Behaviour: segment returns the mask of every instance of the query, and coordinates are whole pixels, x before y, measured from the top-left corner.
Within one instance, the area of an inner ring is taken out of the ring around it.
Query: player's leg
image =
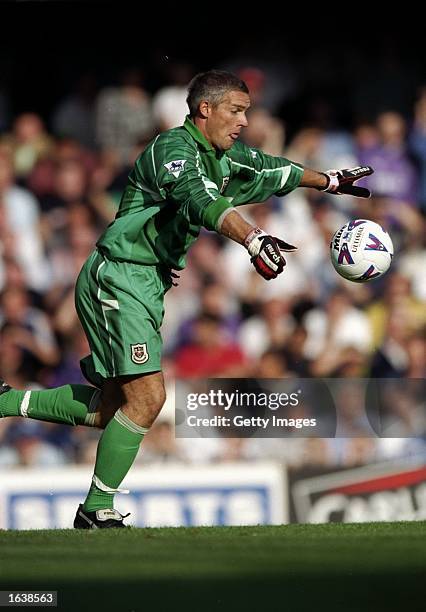
[[[56,388],[43,390],[18,390],[10,388],[7,384],[0,380],[0,417],[14,416],[26,417],[43,421],[73,425],[80,425],[95,426],[94,417],[97,410],[100,394],[100,390],[89,385],[71,384]]]
[[[103,386],[99,413],[95,418],[105,418],[106,423],[116,409],[115,414],[107,424],[99,442],[95,469],[91,487],[85,502],[78,510],[74,526],[80,528],[123,526],[121,515],[113,509],[114,495],[134,461],[143,437],[163,405],[165,397],[164,383],[161,371],[161,355],[162,343],[159,331],[163,316],[163,297],[167,286],[156,266],[140,266],[110,261],[101,257],[95,263],[96,270],[95,281],[87,284],[91,292],[92,300],[87,301],[87,292],[80,292],[77,308],[91,346],[91,356],[83,361],[82,368],[89,380],[95,381],[95,375],[101,375],[105,382]],[[93,299],[93,292],[96,287],[97,300]]]
[[[114,504],[114,494],[119,490],[119,486],[133,464],[144,436],[151,426],[163,406],[165,399],[165,390],[162,372],[156,372],[138,376],[124,376],[109,382],[109,386],[115,385],[118,391],[121,398],[119,407],[115,402],[109,405],[106,396],[104,406],[109,414],[115,411],[114,417],[108,422],[98,444],[96,463],[91,487],[83,506],[83,510],[93,514],[96,510],[112,509]]]

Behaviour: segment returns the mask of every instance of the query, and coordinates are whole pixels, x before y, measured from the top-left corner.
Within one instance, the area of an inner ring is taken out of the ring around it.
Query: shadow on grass
[[[122,581],[90,582],[89,576],[86,582],[53,582],[46,580],[43,584],[27,581],[23,584],[17,582],[5,584],[0,580],[0,590],[58,590],[58,610],[74,612],[83,610],[124,612],[153,610],[157,612],[172,611],[205,612],[227,610],[234,612],[281,610],[292,612],[359,612],[384,610],[394,612],[408,609],[412,612],[424,611],[424,574],[419,571],[408,575],[393,574],[356,576],[346,575],[318,575],[308,578],[304,575],[284,576],[276,575],[234,579],[213,578],[192,580],[171,578],[134,581]]]

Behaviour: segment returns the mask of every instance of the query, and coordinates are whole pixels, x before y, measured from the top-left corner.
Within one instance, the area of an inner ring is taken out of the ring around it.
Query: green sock
[[[22,416],[44,421],[74,425],[81,425],[94,426],[95,412],[101,390],[89,386],[74,384],[51,389],[36,391],[32,390],[24,391],[12,389],[0,395],[0,417],[15,416]]]
[[[131,467],[137,454],[141,442],[148,429],[138,425],[131,420],[119,408],[104,430],[98,444],[96,462],[91,487],[83,506],[84,510],[89,511],[112,508],[114,503],[114,495],[118,490],[119,486]]]

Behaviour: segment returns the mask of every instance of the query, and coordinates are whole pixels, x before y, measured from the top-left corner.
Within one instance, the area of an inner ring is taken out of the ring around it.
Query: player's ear
[[[199,105],[199,112],[201,117],[206,118],[210,115],[211,109],[211,105],[208,100],[202,100]]]

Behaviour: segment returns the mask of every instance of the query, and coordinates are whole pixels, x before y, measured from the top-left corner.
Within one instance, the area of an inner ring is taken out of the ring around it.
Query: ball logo
[[[354,229],[356,227],[362,224],[366,223],[366,221],[364,220],[352,220],[348,225],[348,230],[350,231]]]
[[[333,245],[333,249],[335,250],[339,250],[340,238],[343,232],[343,229],[345,228],[343,228],[337,232],[336,233],[334,237]]]
[[[359,228],[356,233],[356,235],[351,249],[352,253],[357,252],[363,233],[363,228]]]
[[[375,269],[374,265],[371,265],[364,273],[363,275],[358,278],[360,279],[356,279],[354,280],[363,281],[370,280],[377,277],[381,275],[379,271],[375,271]]]
[[[338,263],[341,264],[345,262],[348,264],[352,264],[355,262],[354,261],[349,251],[348,246],[345,242],[341,247],[341,249],[338,258]]]
[[[371,250],[386,251],[387,253],[387,250],[383,243],[375,236],[371,233],[369,233],[369,237],[370,243],[366,245],[365,250]]]

